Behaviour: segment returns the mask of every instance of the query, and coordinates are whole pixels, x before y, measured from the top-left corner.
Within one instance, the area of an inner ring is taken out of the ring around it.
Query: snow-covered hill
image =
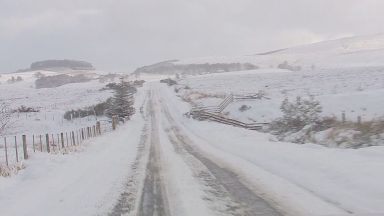
[[[269,68],[277,68],[285,62],[292,67],[301,67],[300,71],[307,70],[311,71],[316,70],[344,69],[349,68],[379,68],[384,67],[384,34],[376,34],[378,35],[353,37],[327,41],[268,52],[253,55],[241,56],[226,56],[204,57],[169,61],[158,64],[151,65],[151,73],[156,72],[156,68],[159,72],[163,72],[164,67],[169,67],[172,73],[171,65],[186,65],[209,64],[214,64],[249,63],[262,69]],[[175,71],[182,73],[186,71],[180,71],[179,68]]]

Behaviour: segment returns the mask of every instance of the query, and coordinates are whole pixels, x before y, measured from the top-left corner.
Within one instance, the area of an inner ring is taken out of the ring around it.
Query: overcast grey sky
[[[139,66],[169,59],[179,59],[189,57],[221,55],[245,55],[308,43],[348,36],[372,34],[384,32],[384,0],[378,0],[59,0],[0,0],[0,71],[5,72],[28,67],[31,62],[46,59],[77,59],[89,61],[99,69],[115,71],[130,71]]]

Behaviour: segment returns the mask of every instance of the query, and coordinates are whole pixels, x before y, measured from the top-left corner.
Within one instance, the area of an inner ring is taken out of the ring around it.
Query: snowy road
[[[282,214],[277,211],[261,197],[246,186],[231,169],[222,166],[209,158],[194,148],[194,144],[178,125],[169,111],[166,98],[157,90],[153,89],[148,93],[147,107],[144,116],[147,116],[147,125],[151,125],[146,129],[149,136],[144,137],[148,152],[149,151],[146,163],[145,174],[142,179],[142,191],[137,193],[136,200],[130,200],[136,203],[136,215],[142,216],[195,215],[230,215],[255,216],[259,215],[270,216],[277,216]],[[134,214],[134,208],[130,212],[128,207],[120,202],[115,208],[111,215]],[[185,177],[194,184],[196,190],[191,194],[190,185],[186,184]],[[176,158],[179,160],[168,161],[173,164],[167,164],[166,158]],[[129,193],[123,193],[120,200],[129,201],[123,198]],[[173,163],[180,161],[182,165]],[[195,209],[198,204],[200,209]],[[184,175],[184,179],[179,177]]]

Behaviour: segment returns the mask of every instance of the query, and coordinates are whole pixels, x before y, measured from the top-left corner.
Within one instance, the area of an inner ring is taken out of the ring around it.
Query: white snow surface
[[[130,174],[130,166],[134,162],[144,123],[138,112],[127,124],[121,126],[117,130],[86,141],[76,152],[64,155],[57,154],[37,153],[30,154],[30,159],[23,162],[26,167],[17,174],[10,177],[4,177],[0,178],[0,201],[1,215],[10,215],[15,216],[20,215],[64,215],[80,216],[89,215],[105,215],[109,213],[116,203]],[[136,105],[138,110],[144,98],[140,91],[136,96]]]
[[[1,215],[74,215],[106,215],[111,209],[120,195],[124,184],[129,174],[129,167],[135,158],[139,141],[140,134],[142,127],[142,123],[141,119],[136,118],[131,121],[114,132],[88,141],[82,151],[65,155],[51,155],[44,153],[40,153],[33,154],[31,159],[25,162],[26,168],[14,176],[7,178],[0,178],[0,201]]]
[[[95,124],[96,119],[89,117],[70,121],[63,119],[64,111],[75,110],[103,102],[112,95],[112,91],[99,91],[107,83],[100,83],[96,80],[84,83],[76,83],[68,84],[55,88],[48,88],[36,89],[34,86],[35,79],[34,74],[40,72],[47,76],[52,75],[57,75],[57,72],[43,71],[35,71],[30,72],[7,74],[2,74],[0,78],[0,101],[7,103],[10,109],[16,109],[22,106],[31,107],[40,110],[40,112],[34,113],[14,113],[12,116],[11,125],[5,132],[5,136],[18,135],[25,133],[29,135],[36,134],[55,133],[68,131]],[[6,82],[12,76],[16,77],[18,76],[22,77],[22,81],[10,84]],[[95,74],[92,70],[91,74]],[[102,74],[104,72],[97,72]]]
[[[235,170],[243,181],[249,183],[254,190],[273,203],[279,208],[291,215],[356,215],[363,216],[384,214],[384,188],[381,184],[384,180],[384,175],[381,171],[384,167],[384,147],[371,147],[360,149],[334,149],[312,144],[301,145],[289,143],[269,141],[270,135],[210,122],[200,122],[182,117],[182,113],[187,112],[190,108],[189,104],[182,102],[175,96],[171,88],[163,88],[161,92],[163,97],[167,99],[171,112],[188,135],[200,149],[212,159]]]
[[[243,95],[255,93],[259,91],[264,91],[270,100],[265,99],[261,100],[246,100],[236,101],[228,106],[224,111],[231,117],[247,122],[268,122],[282,115],[279,109],[279,106],[286,96],[292,100],[299,96],[304,97],[315,96],[315,99],[319,100],[323,108],[322,116],[335,116],[340,119],[342,111],[346,113],[347,120],[357,121],[357,116],[361,116],[363,120],[370,120],[382,117],[384,116],[384,100],[382,100],[384,93],[384,70],[380,69],[364,69],[358,68],[348,70],[342,69],[323,71],[288,72],[284,70],[276,69],[263,69],[251,71],[244,71],[225,73],[211,74],[199,76],[191,76],[179,82],[184,86],[188,86],[192,90],[182,90],[179,94],[186,94],[191,91],[212,94],[228,94]],[[208,106],[217,105],[221,102],[212,103],[208,97],[193,101]],[[242,105],[247,105],[252,108],[244,112],[240,112],[239,109]]]
[[[182,114],[190,110],[190,105],[177,98],[172,88],[158,84],[158,93],[166,103],[174,119],[198,149],[222,166],[229,167],[254,191],[272,203],[272,205],[289,215],[311,216],[316,215],[354,215],[363,216],[384,214],[384,188],[381,184],[384,180],[384,147],[371,147],[360,149],[335,149],[309,144],[302,145],[271,141],[269,135],[210,122],[201,122],[186,118]],[[130,174],[129,169],[135,158],[144,122],[139,114],[117,131],[88,141],[81,151],[67,155],[33,154],[31,159],[25,162],[27,168],[11,178],[0,178],[0,208],[5,215],[106,215],[111,209],[120,195],[125,181]],[[172,210],[174,214],[187,213],[182,215],[211,215],[205,204],[201,200],[201,188],[184,163],[167,142],[166,125],[161,124],[159,138],[163,142],[161,150],[163,156],[162,160],[166,191],[171,203],[178,204]],[[145,88],[139,90],[137,106],[142,104]]]

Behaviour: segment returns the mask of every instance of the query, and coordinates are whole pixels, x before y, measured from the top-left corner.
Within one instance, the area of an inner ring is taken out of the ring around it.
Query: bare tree
[[[8,106],[9,105],[3,102],[0,102],[0,135],[1,135],[9,124],[11,119],[11,112]]]

